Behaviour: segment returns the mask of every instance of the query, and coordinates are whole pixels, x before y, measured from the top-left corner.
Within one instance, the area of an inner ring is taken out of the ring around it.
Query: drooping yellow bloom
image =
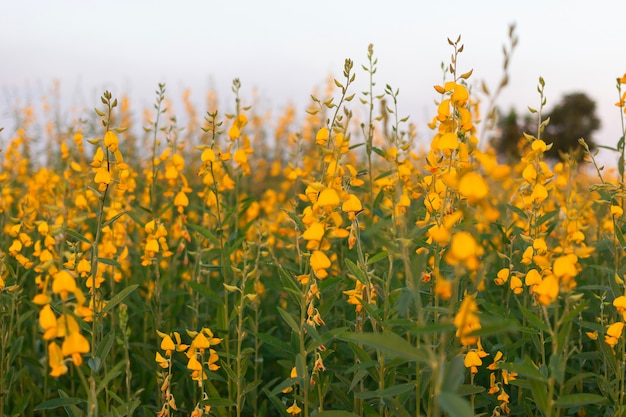
[[[613,347],[617,344],[619,339],[623,333],[624,326],[624,322],[617,322],[610,325],[606,331],[605,340],[606,343]]]
[[[110,130],[105,133],[104,140],[104,146],[106,146],[111,152],[115,152],[118,148],[119,144],[119,139],[115,133],[115,132]]]
[[[317,204],[321,207],[337,207],[340,203],[340,199],[336,190],[332,188],[326,188],[321,191],[319,195],[317,200]]]
[[[513,293],[517,295],[522,293],[523,292],[523,288],[521,279],[516,275],[511,276],[510,284],[510,288],[513,292]]]
[[[302,238],[309,241],[315,241],[319,242],[323,239],[325,231],[325,227],[323,223],[315,221],[309,225],[303,234]]]
[[[325,270],[331,267],[331,262],[327,255],[323,252],[319,250],[315,250],[311,255],[309,263],[313,271],[318,278],[323,279],[327,277],[329,273]]]
[[[186,194],[182,191],[179,191],[176,195],[174,201],[174,205],[176,206],[179,213],[183,213],[184,207],[187,207],[189,204],[189,199]]]
[[[540,284],[539,284],[534,287],[534,291],[540,304],[546,306],[552,303],[557,297],[559,293],[559,283],[557,278],[553,275],[549,275],[543,279]]]
[[[61,349],[56,342],[51,342],[48,346],[48,359],[49,365],[51,369],[50,375],[54,377],[58,377],[67,373],[68,369],[65,363],[63,354]]]
[[[39,323],[41,327],[44,331],[43,340],[49,340],[54,339],[57,335],[57,319],[49,304],[46,304],[40,311],[39,319]]]
[[[155,359],[155,360],[160,367],[163,368],[168,368],[169,366],[169,360],[162,356],[160,352],[156,352]]]
[[[294,400],[293,404],[289,407],[288,407],[286,411],[293,416],[298,414],[302,411],[300,407],[299,407],[294,398]]]
[[[573,277],[577,275],[578,271],[576,267],[577,259],[576,255],[572,254],[569,254],[555,259],[553,266],[553,272],[556,277],[562,279],[568,279]]]
[[[509,268],[503,268],[498,271],[497,276],[494,280],[495,284],[498,285],[502,285],[508,281],[510,272]]]
[[[74,331],[69,334],[65,339],[62,345],[62,351],[64,356],[71,356],[73,361],[76,366],[80,366],[82,363],[82,358],[81,354],[85,353],[89,353],[90,349],[89,343],[85,337],[78,331]]]
[[[357,196],[353,194],[349,194],[347,199],[343,202],[342,207],[342,211],[349,213],[350,220],[353,220],[358,213],[362,211],[363,207],[361,202]]]
[[[316,137],[316,143],[321,146],[325,145],[329,138],[329,131],[327,127],[323,127],[317,132]]]
[[[478,311],[478,307],[473,297],[467,294],[464,298],[454,319],[454,324],[457,329],[456,336],[462,345],[466,346],[478,343],[478,336],[469,336],[472,332],[481,328],[479,318],[476,312]]]
[[[624,318],[625,321],[626,319],[626,296],[619,296],[613,300],[613,306],[617,309],[618,313],[622,314]]]
[[[454,133],[445,133],[439,138],[438,145],[439,150],[449,150],[447,151],[455,150],[459,148],[459,141],[457,137]]]
[[[459,182],[459,193],[471,203],[475,203],[485,198],[489,192],[489,186],[482,176],[476,172],[472,171],[462,176]]]
[[[69,271],[63,269],[53,275],[53,279],[52,288],[53,293],[60,294],[61,298],[65,301],[70,293],[74,293],[77,288],[75,279]]]

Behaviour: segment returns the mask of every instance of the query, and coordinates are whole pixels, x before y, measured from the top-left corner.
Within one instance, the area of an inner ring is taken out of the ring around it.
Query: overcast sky
[[[236,1],[82,0],[0,1],[0,114],[5,121],[14,100],[33,100],[50,89],[54,78],[60,81],[64,105],[94,107],[105,88],[118,97],[125,93],[134,98],[136,113],[153,102],[157,83],[167,82],[169,96],[176,101],[185,88],[192,88],[192,99],[203,113],[205,92],[213,85],[225,106],[232,98],[230,87],[233,77],[241,78],[244,103],[256,88],[265,107],[278,112],[292,101],[302,113],[314,88],[323,86],[329,73],[340,77],[345,57],[354,59],[357,76],[354,92],[365,90],[367,76],[359,67],[366,63],[367,45],[372,42],[379,61],[376,77],[379,93],[387,83],[400,90],[400,112],[418,124],[420,140],[429,141],[431,133],[421,126],[435,114],[433,85],[442,82],[441,62],[448,63],[452,50],[446,40],[461,35],[465,48],[458,62],[459,71],[475,70],[470,81],[477,87],[482,79],[493,88],[502,75],[502,45],[507,42],[508,25],[516,22],[519,45],[512,58],[510,84],[497,101],[502,108],[516,107],[523,115],[527,105],[538,107],[537,77],[544,76],[549,109],[567,92],[582,91],[596,101],[603,126],[596,139],[603,144],[614,144],[621,134],[615,80],[626,72],[626,0],[580,1],[576,0],[472,1],[317,0],[313,1],[242,0]],[[8,131],[0,133],[6,142]]]

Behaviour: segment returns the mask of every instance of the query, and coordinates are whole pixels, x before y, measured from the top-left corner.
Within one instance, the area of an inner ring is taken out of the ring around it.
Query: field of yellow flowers
[[[211,98],[202,118],[190,103],[186,107],[189,124],[180,126],[168,103],[165,86],[158,85],[154,107],[144,114],[142,135],[133,124],[129,100],[105,91],[92,117],[47,127],[49,158],[33,156],[35,118],[29,108],[20,109],[19,125],[0,154],[0,416],[42,415],[95,416],[429,416],[626,416],[626,345],[623,335],[626,318],[626,266],[624,262],[624,136],[615,144],[616,169],[602,169],[589,153],[582,169],[573,158],[557,163],[543,158],[550,144],[543,140],[544,79],[539,79],[537,105],[530,108],[537,129],[520,138],[521,160],[507,165],[480,138],[479,121],[489,122],[491,105],[481,104],[471,87],[471,71],[457,69],[457,58],[463,49],[460,38],[448,41],[453,51],[432,115],[427,149],[416,148],[416,128],[397,108],[398,89],[376,86],[377,60],[371,45],[363,66],[346,59],[342,75],[301,115],[290,107],[273,122],[257,113],[240,94],[240,81],[232,82],[235,113],[223,114]],[[617,79],[618,110],[624,115],[623,77]],[[369,79],[369,91],[353,91],[355,76]]]

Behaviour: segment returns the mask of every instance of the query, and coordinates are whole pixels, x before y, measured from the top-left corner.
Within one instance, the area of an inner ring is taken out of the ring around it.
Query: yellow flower
[[[522,177],[530,184],[533,184],[537,178],[537,172],[533,164],[528,164],[524,169],[522,173]]]
[[[450,233],[447,227],[443,225],[436,224],[429,228],[428,233],[429,237],[433,239],[437,243],[441,245],[446,244],[450,239]]]
[[[82,277],[84,277],[88,275],[91,270],[91,263],[87,260],[83,258],[79,261],[77,266],[76,268],[76,272]]]
[[[623,210],[620,206],[616,205],[612,205],[610,209],[610,212],[612,216],[621,217],[623,214]]]
[[[160,347],[162,350],[166,351],[166,355],[171,355],[171,352],[176,349],[176,347],[172,339],[169,335],[165,334],[163,334],[163,338],[161,342]]]
[[[324,238],[325,229],[324,224],[316,221],[311,223],[308,227],[303,234],[302,238],[306,240],[320,241]]]
[[[201,156],[201,161],[204,162],[211,162],[211,163],[216,161],[216,156],[214,151],[210,148],[205,148],[202,153]]]
[[[326,269],[330,268],[331,262],[327,255],[323,251],[315,250],[311,255],[309,263],[315,274],[318,278],[323,279],[328,276]]]
[[[198,334],[196,335],[192,341],[191,346],[192,349],[205,349],[210,348],[211,344],[208,338],[202,332],[198,332]]]
[[[464,366],[467,368],[475,367],[480,366],[482,365],[482,361],[477,352],[472,350],[468,352],[465,356],[464,361]]]
[[[456,85],[452,94],[451,98],[451,102],[452,102],[459,106],[463,106],[466,104],[469,97],[469,93],[466,87],[460,84],[456,84]]]
[[[115,152],[118,148],[119,143],[119,139],[115,133],[116,132],[114,132],[110,130],[108,131],[107,131],[104,137],[104,146],[106,146],[111,152]]]
[[[605,342],[613,348],[618,342],[618,340],[621,336],[623,332],[624,324],[623,322],[616,322],[608,327],[605,337]]]
[[[618,313],[622,314],[625,318],[626,316],[626,296],[619,296],[613,300],[613,306],[617,309]]]
[[[353,194],[349,194],[347,199],[343,203],[341,209],[345,212],[349,213],[349,217],[352,221],[354,219],[355,215],[362,211],[362,204],[358,197]]]
[[[229,139],[233,140],[237,139],[240,135],[240,129],[237,125],[236,123],[232,125],[228,132]]]
[[[533,247],[535,250],[537,254],[541,255],[546,253],[547,251],[547,245],[545,239],[541,238],[536,238],[533,243]]]
[[[522,282],[520,278],[516,275],[511,276],[510,284],[510,288],[513,292],[515,294],[521,294],[523,291]]]
[[[56,294],[60,294],[61,298],[65,301],[70,293],[74,293],[77,288],[76,283],[74,278],[70,272],[66,270],[61,270],[53,275],[52,291]]]
[[[327,127],[324,127],[318,131],[316,135],[316,142],[318,145],[323,146],[327,141],[329,137],[329,131]]]
[[[317,204],[321,207],[335,207],[340,204],[340,200],[336,190],[331,188],[326,188],[321,191],[319,195],[317,200]]]
[[[457,136],[453,133],[445,133],[439,138],[438,145],[439,150],[454,150],[459,148],[459,142]]]
[[[43,340],[49,340],[54,339],[57,335],[57,319],[49,304],[46,304],[40,311],[39,319],[39,323],[41,327],[44,331]]]
[[[78,331],[74,331],[69,334],[65,339],[62,345],[62,351],[64,356],[72,356],[73,361],[76,366],[80,366],[82,363],[82,358],[81,353],[87,353],[90,351],[90,347],[89,343],[85,337]]]
[[[498,285],[502,285],[508,281],[510,271],[509,268],[503,268],[498,271],[497,276],[494,280],[495,284]]]
[[[209,358],[207,362],[209,367],[210,372],[211,371],[216,371],[221,367],[215,363],[219,360],[219,357],[217,353],[214,349],[209,349]]]
[[[295,400],[294,400],[293,404],[289,407],[288,407],[286,411],[290,414],[292,415],[296,415],[298,414],[302,411],[300,407],[298,407],[298,406]]]
[[[169,366],[169,359],[164,358],[159,352],[156,352],[155,360],[159,365],[160,367],[164,368],[168,368]]]
[[[464,298],[454,319],[454,324],[457,329],[456,335],[462,345],[466,346],[478,343],[478,337],[474,336],[469,336],[470,333],[481,328],[480,322],[478,317],[475,313],[478,311],[478,307],[473,297],[468,295],[464,297]]]
[[[554,275],[558,278],[567,279],[574,277],[578,272],[576,267],[577,259],[576,255],[570,254],[557,258],[554,262],[553,267],[553,271]]]
[[[179,208],[178,209],[178,213],[182,213],[183,209],[183,207],[187,207],[189,204],[189,200],[186,194],[182,191],[179,191],[175,197],[174,201],[174,205]]]
[[[187,366],[187,368],[193,371],[201,371],[202,369],[202,365],[198,360],[195,353],[194,355],[193,353],[189,359]]]
[[[96,172],[94,179],[95,184],[111,184],[112,182],[112,177],[109,171],[108,171],[106,167],[100,167],[95,170]]]
[[[52,369],[50,375],[54,377],[58,377],[67,373],[68,369],[64,361],[64,357],[61,348],[56,343],[52,342],[48,346],[48,359],[49,365]]]
[[[473,171],[464,175],[459,182],[459,193],[471,203],[477,202],[485,198],[489,192],[489,188],[487,183],[481,175]]]
[[[531,148],[532,150],[537,153],[542,153],[546,151],[547,147],[546,143],[542,140],[536,140],[532,142]]]
[[[552,303],[557,297],[559,293],[559,283],[556,277],[552,275],[549,275],[542,280],[542,282],[534,287],[534,292],[537,296],[539,303],[546,306]]]
[[[150,239],[146,244],[145,251],[151,253],[155,253],[159,251],[159,245],[157,239]]]
[[[452,295],[452,283],[448,280],[444,278],[437,278],[435,285],[434,291],[435,295],[439,296],[441,299],[446,300],[450,299]]]

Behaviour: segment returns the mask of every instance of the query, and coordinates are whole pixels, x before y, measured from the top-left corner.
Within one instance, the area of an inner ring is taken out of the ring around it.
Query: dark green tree
[[[565,154],[569,154],[580,161],[584,156],[581,145],[578,143],[579,138],[584,138],[591,150],[595,149],[596,144],[592,135],[600,126],[600,121],[596,114],[596,103],[584,93],[577,92],[565,95],[562,99],[552,110],[548,115],[550,117],[550,121],[546,128],[544,136],[546,143],[553,143],[552,148],[548,151],[548,156],[557,159],[563,158]]]
[[[492,145],[498,154],[502,156],[509,162],[513,162],[520,157],[520,150],[526,140],[522,132],[531,132],[531,120],[527,115],[521,123],[515,109],[511,108],[507,114],[503,115],[498,111],[499,117],[498,117],[496,134],[491,140]]]

